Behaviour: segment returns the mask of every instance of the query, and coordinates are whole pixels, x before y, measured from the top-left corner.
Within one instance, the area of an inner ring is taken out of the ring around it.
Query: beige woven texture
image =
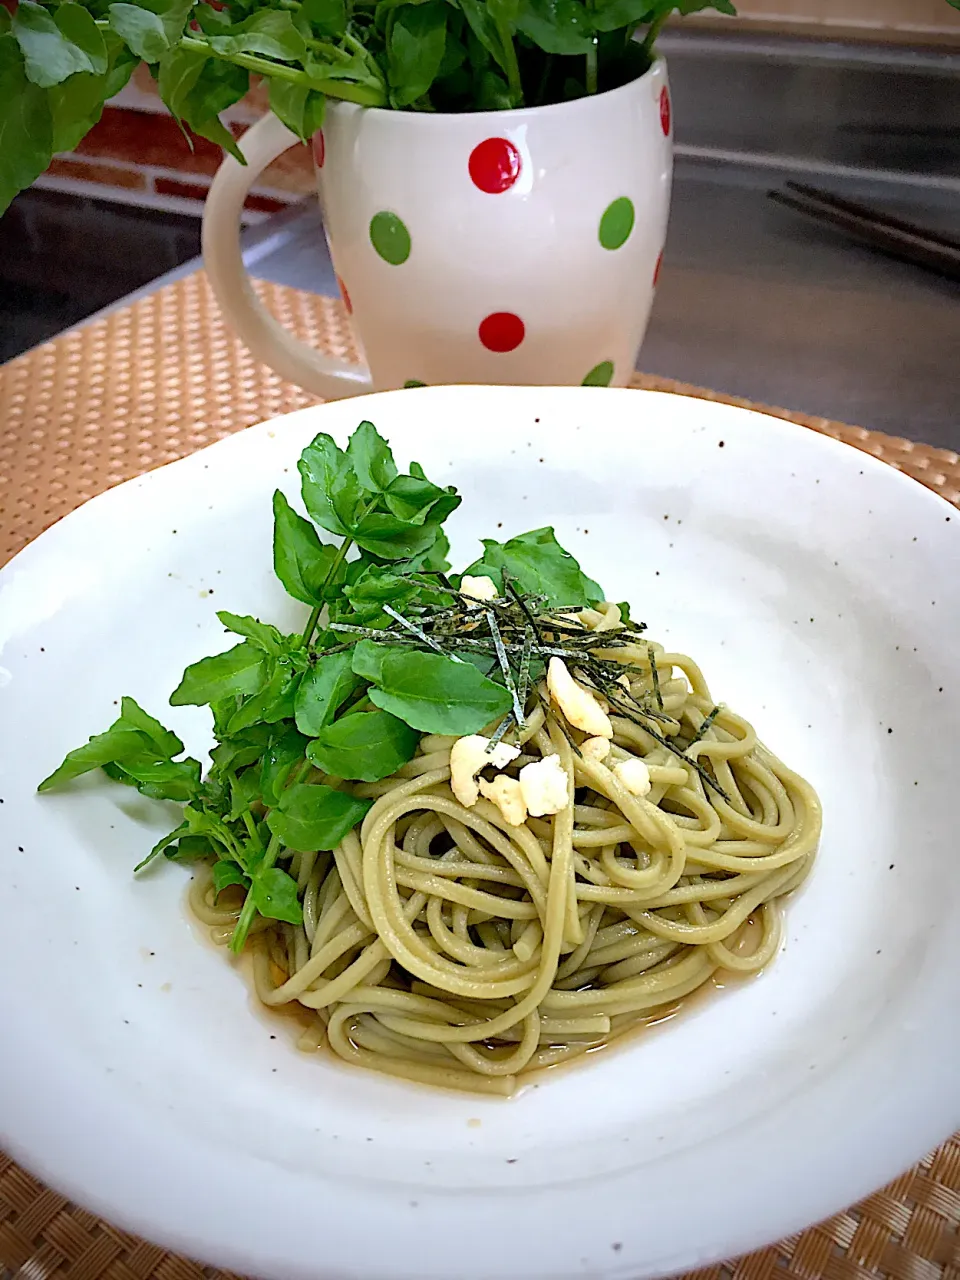
[[[110,486],[185,455],[243,427],[314,402],[314,398],[285,382],[254,360],[223,323],[205,277],[199,273],[0,367],[0,565],[61,516]],[[920,1165],[855,1208],[768,1249],[697,1274],[703,1280],[960,1280],[960,1133]],[[132,1237],[63,1199],[0,1153],[0,1275],[29,1280],[219,1280],[228,1274],[204,1267]],[[840,439],[893,465],[960,506],[960,459],[956,454],[817,418],[770,409],[770,413]],[[338,302],[267,284],[260,291],[276,316],[313,345],[354,361],[358,351],[346,316]],[[757,407],[744,402],[661,379],[637,376],[635,386]]]

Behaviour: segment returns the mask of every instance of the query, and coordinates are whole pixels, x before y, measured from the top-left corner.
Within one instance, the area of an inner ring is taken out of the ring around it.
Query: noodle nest
[[[584,736],[560,727],[542,690],[522,732],[507,740],[522,748],[507,774],[556,753],[569,779],[567,805],[556,814],[512,826],[489,799],[465,808],[449,788],[452,737],[424,736],[416,757],[382,782],[338,784],[358,796],[376,799],[362,823],[331,852],[295,852],[286,868],[297,881],[303,908],[302,926],[258,919],[249,940],[257,998],[268,1008],[294,1006],[302,1017],[301,1049],[327,1047],[346,1061],[402,1078],[462,1090],[508,1095],[532,1072],[582,1055],[666,1014],[721,973],[755,974],[773,960],[781,944],[781,902],[809,874],[820,835],[821,811],[814,789],[761,745],[751,725],[724,706],[718,710],[694,661],[654,644],[611,648],[605,656],[622,664],[632,692],[660,698],[673,752],[635,723],[610,711],[615,735],[610,753],[602,763],[574,750]],[[209,869],[202,868],[191,885],[190,907],[221,944],[228,940],[239,911],[229,891],[215,898]],[[613,771],[617,763],[642,758],[653,788],[642,798],[627,790]],[[598,632],[620,620],[613,605],[584,612],[586,623]]]

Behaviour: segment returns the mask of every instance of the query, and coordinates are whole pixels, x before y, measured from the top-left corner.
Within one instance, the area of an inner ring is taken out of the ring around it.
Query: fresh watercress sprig
[[[72,752],[38,788],[41,792],[97,769],[151,797],[183,804],[181,819],[136,868],[141,870],[157,859],[212,862],[214,893],[240,889],[244,898],[230,946],[240,951],[257,916],[298,924],[303,912],[291,865],[295,855],[332,849],[360,822],[372,802],[355,794],[353,785],[390,777],[415,755],[422,733],[462,735],[489,729],[495,741],[522,722],[551,656],[561,656],[623,714],[680,755],[682,749],[667,736],[680,728],[663,710],[658,688],[638,698],[616,683],[622,670],[605,651],[642,642],[643,625],[628,622],[594,635],[574,616],[605,597],[547,527],[499,543],[491,540],[468,572],[490,576],[501,595],[484,603],[459,594],[460,577],[448,578],[443,522],[461,502],[454,488],[434,486],[415,462],[401,474],[386,441],[365,421],[342,450],[326,435],[317,436],[300,456],[301,496],[311,520],[299,514],[279,491],[274,495],[274,567],[289,595],[311,610],[303,630],[288,634],[256,618],[223,611],[216,616],[239,644],[189,665],[170,698],[170,704],[210,706],[216,740],[206,777],[179,738],[129,698],[122,699],[120,716],[107,730]],[[708,785],[717,786],[703,764],[687,759]],[[317,526],[340,539],[332,545],[321,541]]]
[[[243,158],[221,114],[245,95],[254,76],[268,81],[270,109],[304,141],[321,127],[327,98],[403,110],[456,112],[544,105],[614,88],[644,73],[653,57],[656,37],[669,17],[712,8],[732,15],[732,0],[225,0],[8,0],[13,14],[0,4],[0,212],[48,167],[55,153],[72,149],[99,120],[105,102],[124,86],[139,63],[147,65],[166,107],[182,126]]]
[[[199,791],[200,764],[189,758],[178,762],[173,759],[185,750],[182,741],[141,708],[132,698],[124,697],[121,702],[121,716],[103,733],[92,737],[85,745],[69,753],[57,770],[41,783],[38,789],[43,792],[98,768],[108,768],[112,778],[135,786],[143,793],[161,799],[188,800]],[[164,795],[164,777],[174,794]],[[195,785],[189,786],[187,780],[195,775]],[[181,794],[186,788],[191,794]]]
[[[526,590],[543,596],[543,603],[552,608],[567,604],[594,604],[604,599],[601,588],[584,574],[574,558],[559,545],[552,528],[542,528],[518,536],[503,544],[483,539],[484,555],[464,571],[465,575],[490,577],[502,592],[504,588],[504,570],[514,583],[522,583]]]
[[[342,451],[329,436],[319,435],[301,456],[302,498],[315,523],[296,512],[279,490],[274,496],[274,566],[287,591],[312,610],[303,631],[289,635],[255,618],[222,611],[217,615],[227,631],[242,638],[232,648],[189,665],[170,698],[171,705],[210,706],[217,740],[205,780],[198,761],[184,756],[183,742],[129,698],[123,698],[120,716],[108,730],[69,754],[59,768],[39,785],[42,792],[97,769],[147,795],[185,805],[181,822],[155,846],[138,870],[162,855],[171,861],[213,860],[215,892],[239,886],[247,895],[231,945],[239,951],[257,914],[293,923],[302,918],[296,885],[285,866],[294,852],[332,849],[364,815],[370,803],[322,779],[369,781],[387,776],[412,757],[430,715],[416,711],[422,703],[430,708],[427,678],[437,684],[432,700],[446,701],[442,722],[463,733],[488,721],[499,710],[504,691],[472,666],[443,658],[441,671],[425,670],[429,655],[398,653],[382,645],[388,660],[374,680],[357,667],[355,643],[346,646],[331,629],[314,635],[321,615],[377,631],[393,621],[383,606],[420,607],[443,599],[446,541],[440,526],[461,501],[454,489],[433,485],[416,463],[401,474],[389,448],[370,423],[363,423]],[[316,525],[339,536],[338,544],[322,543]]]

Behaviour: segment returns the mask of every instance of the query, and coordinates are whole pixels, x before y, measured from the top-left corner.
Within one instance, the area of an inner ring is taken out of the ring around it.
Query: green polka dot
[[[609,386],[614,373],[614,365],[612,361],[603,361],[595,366],[584,378],[582,385],[605,387]]]
[[[413,379],[405,381],[404,385],[404,389],[422,388],[428,385],[424,382]]]
[[[396,214],[386,211],[380,211],[372,218],[369,231],[372,244],[379,256],[391,265],[401,265],[408,259],[411,249],[411,241],[409,233],[403,221]]]
[[[598,234],[601,245],[608,250],[615,250],[621,247],[628,239],[633,229],[635,221],[635,210],[632,201],[626,197],[620,197],[612,202],[606,209],[600,221]]]

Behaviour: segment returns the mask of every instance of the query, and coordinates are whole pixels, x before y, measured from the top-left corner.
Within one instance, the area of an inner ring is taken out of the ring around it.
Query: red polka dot
[[[525,335],[525,327],[521,318],[513,313],[500,312],[488,315],[480,324],[478,333],[481,342],[490,352],[505,353],[515,350],[523,342]]]
[[[658,259],[655,270],[653,281],[653,287],[656,289],[659,283],[663,262],[663,253],[661,253]]]
[[[520,173],[521,163],[519,152],[511,142],[502,138],[489,138],[476,146],[471,153],[468,166],[471,179],[481,191],[491,194],[503,193],[515,183]]]
[[[347,288],[343,280],[337,275],[336,277],[339,290],[346,309],[349,314],[353,315],[353,305]]]
[[[660,101],[660,115],[663,131],[665,136],[670,136],[672,120],[672,111],[670,95],[666,86],[661,90]]]
[[[323,169],[325,161],[325,140],[322,130],[318,130],[313,136],[312,142],[314,159],[317,169]]]

